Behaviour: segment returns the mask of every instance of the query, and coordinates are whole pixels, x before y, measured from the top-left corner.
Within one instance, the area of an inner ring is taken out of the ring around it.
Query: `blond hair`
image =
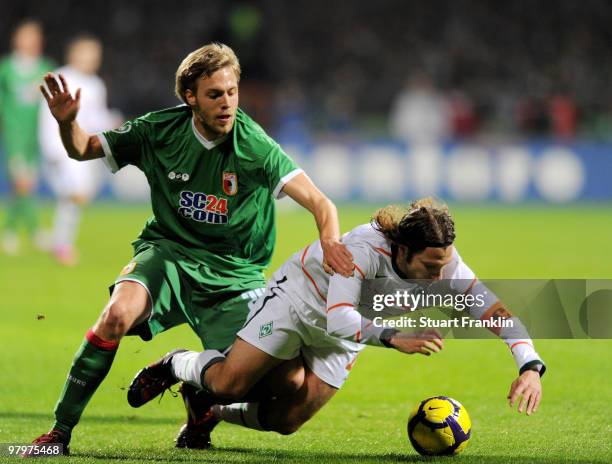
[[[236,75],[237,80],[240,81],[241,69],[238,59],[233,50],[228,46],[221,43],[213,42],[202,47],[188,54],[178,67],[175,76],[175,95],[186,104],[185,91],[189,89],[194,93],[197,87],[197,80],[202,77],[209,77],[215,72],[229,65]]]
[[[432,197],[426,197],[413,202],[407,207],[396,205],[390,205],[376,211],[371,221],[373,227],[395,244],[407,246],[411,254],[418,252],[430,246],[435,247],[443,247],[451,245],[455,239],[454,224],[446,204]]]

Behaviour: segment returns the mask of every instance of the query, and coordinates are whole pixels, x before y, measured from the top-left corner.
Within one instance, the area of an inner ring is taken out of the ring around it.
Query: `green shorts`
[[[210,349],[224,350],[234,342],[236,334],[242,327],[249,312],[250,305],[264,293],[263,282],[260,287],[223,292],[218,290],[212,291],[203,284],[202,279],[198,279],[198,270],[203,264],[179,254],[168,243],[139,241],[135,246],[135,256],[123,269],[115,284],[124,281],[135,281],[144,286],[148,292],[152,306],[148,321],[132,329],[127,335],[140,335],[145,341],[170,328],[184,323],[188,324],[201,340],[204,347]]]
[[[37,172],[40,158],[38,144],[36,134],[29,136],[24,135],[19,132],[15,135],[9,135],[8,128],[4,129],[8,129],[2,138],[2,149],[6,161],[9,174],[13,177],[17,177],[25,172]]]
[[[27,179],[30,181],[35,182],[38,176],[38,166],[37,164],[26,159],[24,159],[19,156],[15,156],[7,158],[7,172],[11,181],[15,181],[19,179]]]

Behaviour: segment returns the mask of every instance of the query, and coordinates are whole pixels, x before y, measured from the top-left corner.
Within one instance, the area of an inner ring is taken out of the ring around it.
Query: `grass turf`
[[[608,340],[537,340],[537,349],[548,363],[541,408],[534,417],[521,416],[507,406],[505,397],[516,372],[508,349],[497,340],[448,340],[444,352],[429,358],[403,355],[389,350],[369,348],[361,355],[347,383],[331,402],[296,434],[288,437],[221,424],[212,435],[217,448],[203,452],[174,449],[172,440],[184,418],[181,400],[167,395],[162,400],[135,411],[127,405],[124,391],[136,370],[175,346],[199,349],[198,341],[184,326],[162,334],[148,344],[132,337],[125,338],[109,375],[92,400],[73,436],[71,462],[283,462],[412,462],[424,460],[413,451],[405,435],[406,420],[411,407],[425,397],[443,393],[463,401],[473,420],[473,437],[466,451],[452,461],[482,463],[612,462],[610,407],[612,402],[610,357],[612,342]],[[76,269],[59,268],[50,257],[26,248],[20,257],[0,256],[0,338],[2,345],[0,396],[0,443],[26,443],[50,427],[54,405],[75,350],[108,298],[107,286],[131,257],[130,241],[135,237],[148,213],[147,208],[98,205],[86,210],[80,241],[82,261]],[[606,208],[591,207],[549,208],[536,206],[516,208],[454,207],[458,235],[457,246],[467,263],[481,276],[491,278],[610,278],[612,216]],[[279,265],[289,254],[317,236],[310,216],[298,211],[280,212],[276,254],[271,269]],[[343,230],[366,221],[374,208],[340,207]],[[15,462],[13,458],[0,456],[0,462]],[[448,462],[448,457],[431,461]]]

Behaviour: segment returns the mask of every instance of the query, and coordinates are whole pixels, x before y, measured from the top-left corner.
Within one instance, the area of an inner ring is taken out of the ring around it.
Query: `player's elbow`
[[[77,151],[73,150],[67,150],[68,157],[71,159],[78,161],[82,161],[82,156]]]
[[[87,150],[82,153],[80,152],[76,149],[71,149],[73,150],[67,150],[68,156],[69,158],[79,162],[86,161],[90,159],[90,155]]]
[[[63,143],[69,158],[79,161],[86,161],[102,157],[104,154],[99,138],[96,136],[86,136],[83,138],[78,138],[75,140],[70,139],[70,141],[62,140]]]

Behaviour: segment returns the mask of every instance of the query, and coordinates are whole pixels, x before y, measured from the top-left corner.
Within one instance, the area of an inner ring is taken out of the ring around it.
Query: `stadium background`
[[[46,35],[45,54],[61,64],[63,48],[72,36],[86,31],[100,37],[106,50],[101,74],[108,86],[110,103],[128,118],[178,103],[173,94],[173,73],[186,52],[214,39],[232,45],[242,62],[241,104],[293,155],[326,193],[338,203],[343,230],[366,221],[376,207],[434,193],[451,202],[458,228],[458,245],[465,259],[482,276],[492,278],[609,278],[612,186],[612,90],[608,83],[612,68],[612,5],[605,1],[521,1],[508,3],[476,1],[378,2],[269,1],[253,2],[214,1],[184,2],[179,6],[157,1],[57,2],[3,1],[0,22],[0,53],[8,52],[11,29],[24,17],[41,19]],[[538,341],[538,349],[549,365],[541,411],[532,418],[519,417],[505,406],[505,394],[515,371],[509,355],[501,344],[484,341],[449,341],[445,352],[431,359],[414,359],[370,348],[361,358],[347,385],[321,414],[293,437],[263,435],[221,426],[214,437],[220,449],[211,455],[174,452],[171,439],[182,418],[180,401],[172,398],[138,411],[129,410],[122,392],[135,370],[178,344],[198,349],[195,338],[184,328],[162,335],[146,345],[132,338],[125,340],[111,374],[97,393],[76,432],[73,448],[79,462],[162,460],[175,463],[191,459],[242,462],[278,461],[393,462],[413,458],[402,427],[414,402],[434,394],[450,394],[465,403],[475,423],[475,436],[463,459],[467,462],[610,462],[612,426],[607,413],[612,396],[610,385],[610,340]],[[106,286],[130,258],[130,244],[149,213],[146,186],[138,172],[129,170],[109,179],[97,203],[86,211],[80,238],[81,262],[75,269],[59,268],[50,257],[26,248],[19,257],[0,256],[0,336],[4,352],[0,390],[0,442],[26,442],[46,429],[72,353],[106,301]],[[445,110],[445,129],[424,139],[404,137],[392,124],[404,86],[425,81]],[[271,269],[317,234],[308,216],[286,205],[280,212],[276,254]],[[42,218],[49,223],[52,205],[45,184],[40,185]],[[7,195],[7,177],[0,171],[0,195]]]

